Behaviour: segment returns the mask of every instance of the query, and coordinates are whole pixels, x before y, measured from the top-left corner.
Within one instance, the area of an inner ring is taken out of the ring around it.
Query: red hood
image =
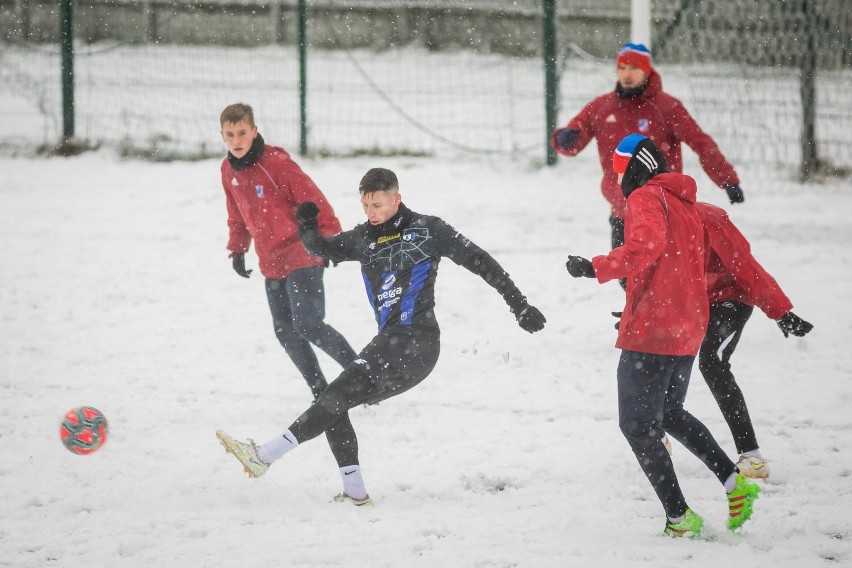
[[[647,80],[647,84],[642,96],[649,99],[655,99],[663,90],[661,77],[653,68]]]
[[[697,185],[694,179],[689,176],[678,173],[660,173],[649,180],[646,185],[659,187],[669,193],[673,194],[679,198],[689,203],[695,203],[697,195]]]

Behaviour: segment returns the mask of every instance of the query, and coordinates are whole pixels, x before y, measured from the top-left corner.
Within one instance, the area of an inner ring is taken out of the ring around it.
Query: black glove
[[[231,254],[232,260],[232,265],[235,272],[241,276],[245,278],[249,278],[253,270],[246,270],[245,265],[245,254],[240,252],[235,252]]]
[[[316,228],[318,221],[319,207],[313,202],[304,202],[299,205],[296,212],[296,217],[300,230],[308,230]]]
[[[777,320],[777,324],[781,330],[785,337],[788,337],[790,333],[798,337],[803,337],[813,329],[813,325],[802,319],[791,311]]]
[[[567,149],[574,145],[581,133],[581,129],[565,129],[558,132],[556,136],[556,140],[557,144],[560,148]]]
[[[516,314],[516,318],[520,327],[529,333],[533,333],[542,330],[546,321],[546,319],[540,311],[535,306],[527,305]]]
[[[571,276],[575,278],[585,277],[594,278],[595,274],[591,260],[578,256],[572,256],[570,254],[566,263],[566,267]]]
[[[611,312],[612,316],[616,317],[617,319],[616,324],[615,322],[614,327],[617,331],[619,329],[620,321],[623,314],[623,312]]]
[[[740,203],[744,203],[744,194],[742,190],[739,185],[733,184],[725,184],[723,187],[727,193],[729,200],[731,204]]]

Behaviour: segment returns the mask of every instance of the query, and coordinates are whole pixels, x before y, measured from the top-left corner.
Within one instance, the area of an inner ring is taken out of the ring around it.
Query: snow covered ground
[[[443,352],[435,372],[417,388],[387,402],[351,412],[360,439],[362,469],[376,507],[364,509],[328,502],[340,489],[339,473],[323,438],[309,442],[277,463],[264,478],[251,481],[217,443],[215,429],[264,440],[285,428],[309,403],[309,391],[275,340],[258,271],[248,282],[233,273],[225,253],[225,213],[216,160],[191,163],[122,162],[107,151],[54,160],[0,158],[0,240],[3,244],[0,294],[0,566],[20,568],[104,566],[115,567],[346,566],[350,568],[633,566],[852,566],[852,415],[852,316],[849,305],[852,270],[852,194],[847,180],[809,186],[742,173],[747,203],[731,207],[689,159],[686,166],[699,180],[699,198],[727,207],[762,261],[792,299],[797,313],[816,325],[809,337],[785,339],[772,321],[755,311],[735,357],[735,367],[773,473],[743,534],[725,532],[726,503],[721,485],[684,448],[675,444],[675,464],[690,505],[703,514],[718,538],[708,541],[674,541],[662,536],[663,512],[617,427],[613,311],[620,308],[624,297],[618,285],[571,279],[563,267],[568,253],[590,256],[608,251],[607,207],[598,192],[599,174],[594,147],[579,157],[542,170],[503,160],[372,159],[298,160],[325,191],[347,229],[362,220],[356,184],[367,168],[382,165],[398,172],[405,201],[412,209],[440,215],[494,255],[549,320],[544,331],[531,336],[520,330],[498,295],[479,279],[446,260],[438,284],[438,316],[443,329]],[[356,264],[327,270],[328,321],[343,332],[357,350],[375,333]],[[87,458],[70,454],[58,440],[59,417],[78,404],[102,409],[110,423],[110,439],[101,451]],[[706,422],[730,455],[736,451],[722,418],[696,368],[687,407]],[[329,377],[337,374],[334,362],[322,356]]]

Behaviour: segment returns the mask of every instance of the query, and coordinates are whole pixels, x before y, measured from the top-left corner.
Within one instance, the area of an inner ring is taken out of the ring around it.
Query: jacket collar
[[[367,222],[368,232],[372,238],[376,238],[397,232],[407,227],[410,223],[414,213],[401,202],[397,213],[391,218],[385,222],[379,225],[372,225]]]

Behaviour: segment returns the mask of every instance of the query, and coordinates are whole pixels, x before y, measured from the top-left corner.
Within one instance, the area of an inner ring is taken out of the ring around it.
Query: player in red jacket
[[[709,316],[706,284],[705,257],[707,245],[701,218],[695,206],[696,184],[692,178],[678,173],[669,173],[664,156],[648,137],[633,133],[620,142],[613,156],[613,166],[625,198],[625,242],[608,253],[590,260],[571,255],[566,265],[571,276],[596,278],[600,283],[626,277],[626,302],[616,344],[621,351],[617,374],[619,425],[646,476],[663,505],[667,517],[665,533],[675,537],[700,535],[704,520],[688,506],[679,485],[670,456],[662,441],[664,431],[683,444],[708,467],[725,487],[729,503],[729,529],[736,530],[750,518],[754,501],[759,493],[758,486],[741,475],[703,423],[683,408],[695,356],[704,338]]]
[[[221,177],[227,205],[229,236],[227,247],[231,252],[233,268],[241,276],[249,278],[252,270],[245,270],[245,254],[253,240],[261,272],[265,278],[265,287],[276,336],[317,398],[327,388],[327,382],[311,345],[319,347],[345,369],[356,357],[356,353],[340,333],[324,322],[325,304],[323,277],[326,261],[307,253],[299,237],[295,211],[302,202],[315,202],[319,207],[318,231],[326,237],[342,230],[332,208],[320,190],[281,147],[266,145],[255,124],[253,110],[249,105],[238,103],[226,107],[220,117],[221,133],[229,151],[221,166]],[[355,434],[347,414],[334,427],[345,433],[337,437],[327,436],[345,484],[351,484],[356,477],[361,484],[357,444],[338,445],[332,442],[337,439],[355,439]]]
[[[712,138],[704,132],[679,100],[663,91],[661,77],[651,65],[651,53],[645,45],[628,43],[621,48],[616,58],[617,82],[614,91],[595,98],[564,126],[551,133],[551,145],[560,154],[571,157],[582,151],[592,139],[596,139],[603,173],[601,190],[611,207],[610,225],[612,248],[620,246],[624,239],[624,198],[612,167],[613,152],[620,141],[630,133],[638,133],[649,137],[662,153],[671,172],[682,172],[681,144],[685,143],[695,151],[704,170],[713,182],[727,191],[731,203],[738,203],[744,200],[739,178],[733,167],[728,163]]]
[[[737,465],[743,475],[759,478],[769,478],[769,468],[761,454],[744,397],[731,370],[730,360],[742,335],[743,329],[756,306],[777,323],[786,337],[790,334],[802,337],[814,327],[791,312],[792,304],[775,280],[753,257],[748,241],[731,221],[724,210],[710,204],[698,202],[696,206],[709,240],[709,258],[707,268],[707,283],[710,306],[709,325],[699,352],[699,369],[718,404],[733,436],[740,458]]]

